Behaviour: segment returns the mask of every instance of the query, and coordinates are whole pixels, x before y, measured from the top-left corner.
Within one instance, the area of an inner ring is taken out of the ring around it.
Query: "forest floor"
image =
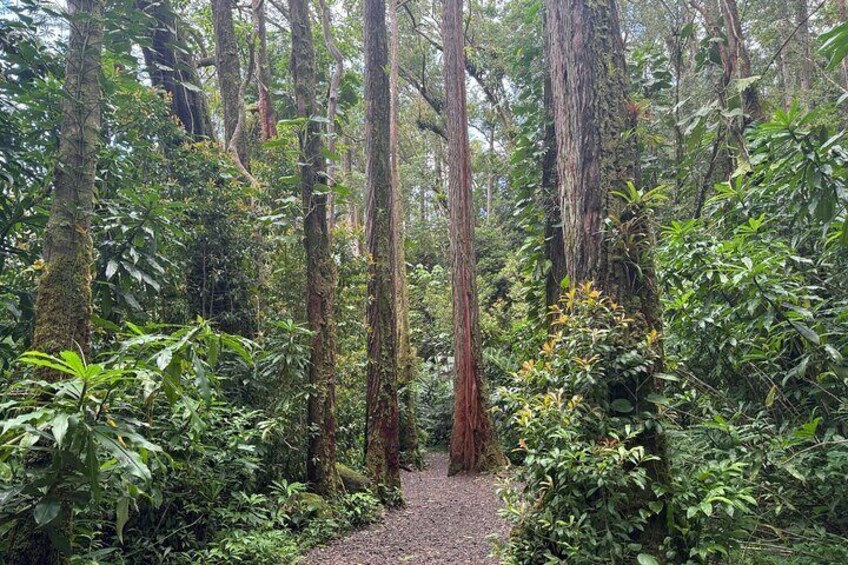
[[[495,536],[502,538],[507,534],[507,523],[496,514],[501,504],[495,492],[497,477],[492,475],[472,476],[460,475],[447,477],[448,457],[446,453],[432,452],[427,454],[427,467],[423,471],[403,473],[402,480],[405,508],[387,513],[383,522],[334,541],[309,553],[303,563],[307,565],[485,565],[494,564],[498,561],[490,557]]]

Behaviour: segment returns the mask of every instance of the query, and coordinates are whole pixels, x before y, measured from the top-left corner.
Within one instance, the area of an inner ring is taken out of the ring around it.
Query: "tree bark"
[[[421,459],[419,451],[417,422],[415,410],[415,398],[414,379],[415,375],[414,356],[410,343],[409,328],[409,308],[404,241],[404,219],[399,157],[399,33],[396,0],[388,0],[389,4],[388,10],[390,30],[390,74],[389,78],[390,92],[390,156],[392,191],[392,243],[394,259],[394,270],[397,328],[398,379],[400,390],[399,440],[402,457],[406,463],[420,465]]]
[[[562,292],[562,283],[566,275],[565,252],[562,225],[562,215],[559,196],[560,190],[557,174],[557,140],[554,120],[553,97],[550,70],[550,47],[547,15],[543,14],[543,19],[546,65],[543,89],[544,120],[544,149],[541,166],[541,201],[544,217],[545,256],[550,264],[546,272],[545,293],[547,312],[552,313],[551,307],[558,303]],[[549,322],[553,320],[553,315],[546,316]]]
[[[806,0],[795,0],[795,21],[797,28],[796,39],[799,45],[798,56],[800,60],[799,65],[798,84],[802,95],[808,94],[811,87],[813,72],[812,65],[811,40],[810,36],[808,8]]]
[[[483,365],[476,277],[476,257],[474,251],[474,206],[472,193],[466,100],[464,38],[462,20],[462,0],[445,0],[442,23],[445,96],[444,116],[448,141],[450,241],[452,267],[454,348],[455,352],[455,399],[453,425],[450,444],[450,473],[487,471],[505,464],[505,460],[488,411],[488,401],[483,380]]]
[[[265,141],[277,137],[276,120],[271,93],[272,77],[267,45],[267,38],[265,0],[252,0],[252,10],[254,33],[257,40],[256,50],[254,54],[258,92],[258,109],[260,125],[261,139]]]
[[[396,330],[397,326],[394,273],[392,191],[390,144],[390,96],[387,37],[385,15],[386,9],[385,0],[364,0],[365,80],[364,84],[366,177],[366,235],[368,258],[367,308],[368,340],[366,465],[377,487],[377,495],[387,504],[399,502],[400,475],[398,385]]]
[[[91,234],[91,223],[101,126],[101,94],[100,76],[102,64],[103,20],[103,4],[101,0],[69,0],[67,7],[70,25],[61,110],[59,147],[52,187],[53,197],[45,233],[43,252],[44,264],[37,294],[33,349],[52,354],[67,350],[77,352],[87,359],[91,354],[92,276],[91,268],[94,252]],[[48,565],[65,562],[68,556],[61,555],[44,530],[37,527],[32,517],[26,517],[12,530],[6,559],[10,565]],[[58,529],[62,535],[70,535],[72,515],[71,503],[65,499],[61,512],[51,527]],[[47,369],[40,372],[40,378],[50,381],[59,381],[64,375],[54,370]],[[49,464],[40,453],[29,464],[36,466]]]
[[[336,120],[339,90],[344,73],[344,59],[343,55],[336,45],[331,28],[331,14],[325,0],[319,0],[321,15],[322,28],[326,46],[333,58],[335,65],[331,75],[328,94],[327,111],[327,127],[328,151],[331,156],[328,160],[327,175],[330,188],[335,184],[336,166],[335,162],[336,156]],[[329,194],[327,211],[329,224],[331,231],[335,226],[336,211],[335,206],[335,193],[331,190]]]
[[[567,271],[572,286],[591,281],[625,308],[647,335],[660,331],[659,304],[652,255],[653,240],[652,227],[642,208],[635,211],[612,199],[612,191],[625,190],[627,181],[640,182],[636,141],[632,133],[636,116],[629,98],[623,46],[615,0],[549,0],[550,63],[557,146],[557,171],[561,184],[561,200]],[[641,438],[646,450],[661,459],[650,464],[649,473],[655,482],[666,483],[668,479],[664,442],[659,432],[646,432]],[[655,550],[668,534],[664,513],[652,515],[645,530],[633,534],[646,549]],[[657,389],[652,373],[648,378],[627,384],[626,389],[636,395],[637,413],[656,410],[644,397]],[[645,504],[653,500],[650,489],[646,489]],[[629,233],[616,237],[621,227],[629,227]]]
[[[235,34],[232,11],[230,0],[211,0],[216,51],[215,55],[219,89],[221,97],[225,136],[224,145],[226,149],[234,148],[236,156],[243,167],[249,170],[249,155],[244,131],[245,113],[244,103],[241,97],[241,86],[242,80],[238,46]]]
[[[154,2],[147,0],[137,0],[136,6],[152,18],[152,25],[149,31],[149,44],[142,49],[149,75],[153,85],[163,89],[169,96],[173,114],[177,117],[185,130],[194,140],[211,139],[214,135],[208,107],[194,63],[188,53],[188,47],[182,33],[183,25],[174,11],[169,0]]]
[[[335,468],[336,457],[335,366],[336,344],[334,310],[336,287],[336,271],[332,256],[326,211],[327,197],[325,191],[315,192],[315,185],[326,183],[321,137],[318,124],[311,118],[316,115],[315,56],[310,25],[309,5],[307,0],[288,0],[292,40],[292,54],[291,67],[295,90],[298,117],[306,119],[299,136],[302,162],[300,166],[304,220],[304,240],[307,258],[307,315],[312,336],[309,375],[312,388],[308,404],[308,421],[311,431],[307,455],[307,479],[315,492],[327,496],[335,494],[338,488],[338,480]]]
[[[495,127],[492,125],[489,132],[488,141],[488,149],[490,169],[487,181],[486,200],[486,218],[487,222],[493,222],[494,200],[495,187],[497,179],[496,166],[497,168],[497,157],[495,153]]]
[[[720,0],[721,13],[725,23],[727,39],[727,51],[728,57],[726,61],[726,87],[731,78],[746,79],[752,77],[752,70],[750,58],[744,38],[736,0]],[[744,113],[752,120],[759,120],[763,118],[763,114],[756,88],[752,85],[744,88],[741,94]]]

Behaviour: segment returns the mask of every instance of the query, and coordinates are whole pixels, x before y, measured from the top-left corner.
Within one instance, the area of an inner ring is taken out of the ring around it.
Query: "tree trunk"
[[[234,150],[235,155],[245,169],[249,168],[249,158],[246,140],[244,133],[245,109],[241,94],[241,84],[242,80],[238,46],[235,34],[230,0],[211,0],[216,51],[215,55],[218,81],[221,98],[225,134],[224,145],[227,150]]]
[[[398,384],[396,332],[397,328],[394,272],[392,194],[390,151],[390,97],[387,38],[385,16],[385,0],[364,0],[365,80],[364,84],[366,177],[366,236],[368,257],[367,310],[368,339],[366,465],[377,487],[377,493],[384,502],[391,504],[399,502],[400,477]]]
[[[252,10],[254,33],[257,40],[257,46],[254,54],[258,91],[258,108],[261,136],[262,141],[266,141],[277,136],[276,120],[271,93],[272,77],[267,45],[267,41],[265,0],[252,0]]]
[[[725,64],[729,65],[728,82],[729,78],[746,79],[752,77],[752,69],[749,54],[745,43],[736,0],[719,0],[722,15],[726,27],[728,59]],[[745,88],[742,92],[742,103],[745,114],[752,120],[759,120],[763,118],[763,114],[756,88],[752,85]]]
[[[554,120],[553,97],[550,72],[546,67],[543,88],[544,120],[544,152],[542,158],[541,197],[544,219],[545,256],[550,265],[546,273],[545,292],[547,312],[551,313],[551,307],[558,303],[562,292],[562,283],[566,273],[564,241],[562,227],[562,215],[559,197],[560,191],[557,174],[557,141]],[[545,60],[550,62],[550,48],[547,16],[543,13],[543,21],[545,41]],[[546,317],[550,322],[554,317],[550,315]]]
[[[173,114],[177,117],[187,133],[195,140],[210,139],[214,137],[209,111],[194,64],[189,55],[188,47],[182,33],[183,27],[168,0],[153,2],[149,0],[137,0],[136,6],[151,17],[152,25],[149,34],[150,44],[142,49],[149,75],[153,85],[163,89],[169,96]]]
[[[361,224],[359,203],[350,198],[347,203],[348,221],[353,234],[351,245],[352,252],[354,257],[361,257],[363,253],[362,248],[362,242],[359,231]],[[353,180],[353,174],[352,170],[353,154],[352,149],[348,146],[345,151],[343,163],[345,181],[348,187],[352,186]]]
[[[322,143],[318,123],[309,118],[316,115],[315,57],[310,26],[309,3],[305,0],[288,0],[292,39],[292,73],[296,94],[297,116],[308,119],[303,126],[299,138],[302,162],[300,168],[304,217],[304,239],[307,258],[307,315],[312,336],[309,377],[312,389],[308,404],[308,421],[311,431],[307,455],[307,479],[315,492],[327,496],[337,493],[336,454],[335,375],[335,332],[334,307],[336,288],[335,265],[332,258],[326,211],[326,192],[315,192],[315,185],[326,183],[323,164]]]
[[[70,27],[61,110],[60,138],[52,190],[53,197],[45,233],[43,252],[44,264],[37,295],[34,338],[32,349],[52,354],[67,350],[77,352],[87,359],[91,356],[90,320],[92,313],[92,265],[94,252],[91,234],[91,222],[101,125],[101,88],[100,81],[103,34],[103,3],[99,0],[70,0],[67,5]],[[7,560],[10,565],[48,565],[65,562],[68,556],[61,555],[43,529],[37,528],[32,518],[26,516],[11,532]],[[71,503],[65,500],[61,512],[52,526],[68,537],[71,532]],[[61,380],[63,374],[46,368],[40,372],[40,378],[51,381]],[[49,465],[39,453],[29,464],[36,466]]]
[[[404,462],[418,466],[421,462],[418,443],[418,433],[415,409],[414,367],[414,357],[410,343],[409,328],[409,308],[404,241],[404,220],[399,157],[399,66],[398,62],[399,34],[396,0],[390,0],[388,9],[390,29],[390,74],[389,78],[391,107],[390,112],[390,154],[392,193],[392,243],[394,259],[394,271],[397,329],[398,381],[401,392],[400,397],[399,434],[400,449]]]
[[[495,129],[493,124],[489,131],[488,142],[488,146],[489,160],[491,169],[487,180],[486,203],[486,219],[488,223],[493,221],[494,198],[495,188],[497,178],[496,168],[497,164],[497,157],[495,154]]]
[[[328,181],[331,188],[335,183],[336,167],[335,163],[336,157],[336,119],[339,91],[340,86],[344,73],[344,59],[333,38],[331,27],[331,14],[325,0],[319,0],[321,14],[322,28],[326,46],[333,57],[335,65],[331,76],[328,94],[327,113],[327,131],[329,160],[328,158],[327,173]],[[331,231],[335,226],[335,218],[336,214],[335,207],[335,194],[332,189],[329,194],[327,211],[329,224]]]
[[[633,214],[632,208],[625,209],[612,199],[612,191],[626,190],[626,181],[639,182],[638,157],[635,137],[627,134],[636,124],[629,98],[624,53],[615,0],[549,0],[550,62],[557,145],[557,170],[561,183],[563,224],[567,269],[571,286],[591,281],[625,308],[629,315],[639,320],[646,335],[660,330],[659,303],[652,257],[653,236],[650,224],[644,217],[622,217],[622,213]],[[642,442],[648,452],[661,458],[648,469],[653,481],[660,483],[668,482],[663,438],[655,432],[642,435]],[[655,550],[668,534],[664,512],[652,516],[645,531],[633,533],[647,550]],[[656,410],[644,397],[657,389],[652,375],[643,382],[628,383],[628,391],[639,391],[638,412]],[[633,229],[629,234],[633,238],[623,250],[609,239],[626,220]],[[646,489],[645,504],[654,500],[650,489]],[[610,219],[613,227],[604,224]]]
[[[810,92],[813,72],[812,65],[811,40],[810,36],[808,8],[806,0],[795,0],[795,23],[797,27],[796,39],[799,45],[798,53],[799,61],[798,85],[802,95],[806,95]]]
[[[483,366],[476,275],[476,257],[474,251],[474,206],[472,192],[466,102],[464,41],[462,19],[462,0],[445,0],[442,23],[445,96],[445,122],[448,141],[450,241],[452,269],[454,346],[455,354],[455,399],[453,424],[450,446],[450,473],[487,471],[503,465],[505,460],[488,411],[488,401],[483,382]]]

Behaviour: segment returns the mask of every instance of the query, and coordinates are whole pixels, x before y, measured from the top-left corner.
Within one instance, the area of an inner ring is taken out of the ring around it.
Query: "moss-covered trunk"
[[[310,118],[317,115],[315,79],[315,56],[310,23],[309,4],[304,0],[289,0],[289,13],[292,30],[292,73],[295,86],[298,117],[307,118],[300,135],[302,199],[303,203],[305,248],[307,256],[307,315],[312,336],[309,377],[312,388],[308,403],[308,423],[311,431],[307,455],[307,478],[314,491],[327,497],[333,495],[338,491],[338,479],[335,469],[336,450],[335,379],[335,330],[334,309],[336,286],[336,274],[331,252],[326,210],[327,194],[316,190],[318,184],[326,184],[323,162],[322,143],[318,123]]]
[[[249,160],[248,147],[245,134],[245,112],[244,101],[241,97],[242,84],[241,67],[238,44],[234,26],[232,8],[230,0],[211,0],[212,16],[215,38],[215,57],[218,83],[221,99],[225,135],[224,146],[229,150],[233,148],[238,159],[245,168],[249,168]]]
[[[629,98],[623,47],[615,0],[548,0],[549,57],[557,144],[557,170],[561,183],[561,201],[567,273],[573,286],[592,281],[626,309],[629,315],[638,320],[636,325],[659,348],[662,340],[654,336],[661,331],[660,309],[652,253],[654,243],[651,223],[638,205],[625,207],[620,199],[613,196],[613,191],[626,191],[628,182],[639,183],[638,155],[634,129],[636,116]],[[656,373],[662,368],[659,362],[653,372],[639,382],[630,382],[620,391],[609,391],[611,400],[624,394],[639,407],[638,413],[655,412],[657,407],[646,400],[657,388]],[[663,439],[654,429],[642,435],[641,441],[648,452],[660,459],[651,463],[649,471],[655,482],[668,483],[666,452]],[[648,551],[656,549],[668,533],[665,512],[652,514],[647,529],[632,534]],[[643,492],[645,506],[655,498],[649,488]]]
[[[364,0],[365,81],[364,87],[365,109],[366,195],[366,241],[368,258],[367,309],[368,336],[366,466],[377,486],[377,492],[386,503],[396,502],[396,492],[400,487],[400,474],[397,345],[397,329],[395,287],[395,260],[392,242],[393,225],[390,150],[390,98],[385,0]]]
[[[488,411],[488,402],[483,380],[483,366],[476,279],[476,257],[474,251],[474,207],[471,183],[470,154],[467,125],[464,42],[461,0],[445,0],[442,24],[444,50],[445,120],[448,141],[450,238],[452,271],[453,319],[455,362],[455,394],[454,415],[450,447],[450,473],[487,471],[504,464],[504,457]]]
[[[52,189],[53,198],[46,230],[43,250],[44,266],[38,289],[33,349],[53,354],[66,350],[77,351],[85,357],[90,356],[92,303],[91,294],[93,251],[91,223],[98,151],[100,144],[101,112],[101,91],[100,80],[103,33],[103,3],[99,0],[69,0],[68,5],[70,28],[62,102],[62,116],[58,154]],[[30,517],[24,517],[12,531],[6,561],[11,565],[49,565],[66,561],[51,541],[45,530],[38,528]],[[71,534],[71,504],[66,500],[60,515],[47,527],[67,535]],[[57,380],[62,377],[57,371],[43,370],[41,377],[47,380]],[[47,465],[50,461],[30,460],[29,465]]]

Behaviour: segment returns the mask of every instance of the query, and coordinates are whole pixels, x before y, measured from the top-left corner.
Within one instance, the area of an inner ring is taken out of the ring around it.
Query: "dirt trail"
[[[309,553],[303,563],[307,565],[483,565],[496,564],[498,560],[488,557],[492,550],[492,533],[502,537],[506,535],[507,525],[497,514],[500,504],[495,492],[497,478],[492,476],[461,476],[447,477],[447,453],[431,453],[427,455],[428,469],[418,472],[404,472],[402,478],[404,497],[407,505],[404,509],[387,513],[383,522],[356,532]]]

